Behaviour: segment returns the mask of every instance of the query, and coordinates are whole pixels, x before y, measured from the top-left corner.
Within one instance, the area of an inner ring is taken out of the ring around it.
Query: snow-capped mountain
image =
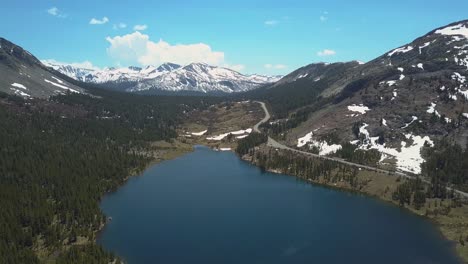
[[[83,67],[83,66],[78,67],[73,65],[63,64],[59,62],[57,62],[53,60],[42,60],[41,63],[48,67],[50,67],[74,79],[81,81],[85,81],[86,77],[87,76],[95,71],[95,69]]]
[[[153,89],[159,89],[171,91],[195,91],[207,93],[208,92],[224,92],[229,93],[247,91],[258,87],[264,84],[273,82],[279,79],[276,77],[272,77],[256,75],[244,75],[238,72],[225,68],[212,66],[202,63],[193,63],[186,66],[174,69],[159,75],[154,78],[148,78],[140,82],[129,91],[145,91]]]
[[[154,91],[188,91],[208,93],[209,92],[223,92],[227,93],[247,91],[261,86],[265,84],[274,82],[280,79],[280,76],[245,75],[227,68],[212,66],[202,63],[194,63],[184,66],[172,63],[165,63],[157,67],[153,66],[148,66],[144,68],[135,67],[119,68],[106,68],[101,70],[81,68],[72,65],[62,64],[45,60],[46,61],[42,61],[45,65],[73,78],[80,81],[102,84],[125,84],[125,90],[131,92],[144,92],[146,93]]]

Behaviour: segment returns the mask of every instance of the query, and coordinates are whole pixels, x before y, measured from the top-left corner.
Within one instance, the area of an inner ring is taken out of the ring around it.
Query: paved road
[[[295,149],[282,144],[278,142],[270,137],[268,139],[267,146],[274,147],[272,148],[287,150],[325,160],[329,160],[355,167],[368,170],[387,174],[391,175],[395,175],[410,179],[416,179],[416,177],[402,172],[396,171],[390,171],[373,167],[346,161],[342,159],[333,157],[324,156]],[[257,101],[261,106],[265,113],[265,117],[254,126],[253,130],[256,132],[260,132],[259,127],[262,124],[266,122],[270,119],[270,115],[266,106],[264,102]],[[468,199],[468,193],[467,193],[454,189],[454,192],[458,193],[462,198]],[[430,181],[426,179],[420,178],[424,183],[430,184]],[[451,191],[453,189],[447,186],[447,190]]]
[[[261,104],[261,106],[263,109],[265,113],[265,117],[260,121],[256,124],[254,125],[253,130],[256,132],[260,133],[259,126],[264,123],[268,121],[270,119],[270,115],[268,111],[264,102],[261,102],[257,101],[257,103]]]

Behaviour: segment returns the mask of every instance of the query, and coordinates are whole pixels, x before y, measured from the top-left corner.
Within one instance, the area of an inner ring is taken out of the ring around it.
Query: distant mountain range
[[[216,92],[231,93],[248,91],[259,87],[266,84],[275,82],[280,79],[280,76],[245,75],[227,68],[212,66],[202,63],[194,63],[184,66],[172,63],[165,63],[157,67],[153,66],[149,66],[142,68],[133,66],[125,68],[107,68],[102,70],[88,69],[65,64],[58,63],[53,61],[43,60],[43,64],[79,81],[104,85],[129,92],[143,92],[147,93],[162,91],[170,91],[175,92],[186,91],[206,93]]]

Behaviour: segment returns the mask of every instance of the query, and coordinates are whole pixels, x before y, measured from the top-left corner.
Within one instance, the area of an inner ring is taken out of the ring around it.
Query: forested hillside
[[[188,97],[152,97],[132,96],[96,90],[94,96],[77,94],[63,95],[44,100],[24,100],[18,97],[2,94],[0,101],[0,120],[2,127],[0,134],[0,253],[4,263],[37,263],[41,260],[55,260],[59,263],[108,263],[115,258],[92,243],[105,220],[97,204],[103,194],[113,190],[125,181],[128,176],[144,168],[150,158],[142,154],[150,142],[158,140],[170,140],[176,136],[175,128],[186,112],[196,108],[203,108],[220,99],[214,98]]]

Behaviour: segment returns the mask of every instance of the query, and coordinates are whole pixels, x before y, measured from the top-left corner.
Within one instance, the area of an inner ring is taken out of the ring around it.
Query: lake
[[[147,263],[318,263],[458,263],[450,242],[442,238],[435,227],[428,220],[381,201],[367,197],[315,186],[290,176],[265,172],[241,160],[232,152],[217,152],[205,147],[197,146],[193,152],[178,158],[152,166],[139,176],[132,178],[115,192],[104,197],[100,206],[104,213],[112,218],[100,235],[98,241],[103,247],[121,257],[129,264]]]

